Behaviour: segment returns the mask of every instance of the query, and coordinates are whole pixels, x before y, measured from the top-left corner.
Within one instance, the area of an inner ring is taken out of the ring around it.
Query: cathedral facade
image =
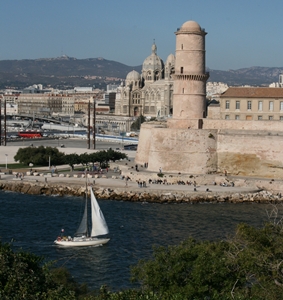
[[[142,115],[146,117],[165,117],[172,114],[173,101],[172,103],[173,95],[173,75],[175,71],[175,57],[172,53],[168,57],[165,64],[157,54],[157,48],[154,42],[151,51],[151,55],[146,58],[143,63],[141,74],[134,70],[129,73],[126,77],[125,84],[122,84],[117,90],[115,108],[115,115],[122,115],[132,117],[137,117]]]

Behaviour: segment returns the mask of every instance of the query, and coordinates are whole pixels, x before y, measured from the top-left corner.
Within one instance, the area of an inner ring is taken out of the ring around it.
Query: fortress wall
[[[254,132],[250,131],[248,132],[229,130],[222,131],[224,132],[219,131],[217,139],[218,170],[222,171],[226,169],[229,173],[236,175],[276,178],[283,178],[283,158],[282,154],[283,144],[283,140],[282,136],[275,134],[268,135],[266,132]]]
[[[143,124],[141,131],[138,149],[135,161],[139,164],[144,164],[144,162],[148,162],[148,170],[158,172],[160,167],[165,172],[199,174],[209,173],[216,170],[217,162],[216,146],[217,140],[217,131],[207,130],[202,130],[174,129],[151,126],[147,124],[145,127]]]
[[[283,132],[283,121],[253,121],[231,120],[214,120],[205,118],[200,120],[204,121],[203,122],[203,129],[207,129],[224,130],[222,129],[239,130],[252,131],[256,130],[261,131],[265,131],[266,133],[274,131]],[[168,128],[182,129],[198,129],[199,119],[176,119],[172,118],[167,120],[167,124]]]
[[[273,131],[283,131],[283,122],[281,121],[253,121],[231,120],[219,120],[203,119],[203,129],[224,129],[245,130],[260,130],[268,132]]]
[[[226,169],[230,174],[246,176],[277,178],[283,178],[283,157],[282,153],[283,145],[283,130],[279,127],[283,125],[279,121],[270,122],[234,121],[205,122],[204,127],[208,125],[209,123],[219,127],[220,124],[225,125],[222,129],[218,130],[212,129],[184,129],[176,127],[172,128],[160,125],[147,123],[142,125],[138,149],[136,156],[136,163],[141,164],[148,162],[148,170],[158,172],[160,167],[164,172],[198,174],[206,174],[214,171],[218,171],[222,172]],[[195,125],[196,120],[176,120],[178,125]],[[247,130],[241,130],[244,125],[249,129]]]
[[[167,127],[173,129],[198,129],[199,119],[176,119],[172,118],[174,119],[168,119],[167,122]]]
[[[160,126],[153,124],[143,123],[141,127],[140,133],[139,136],[138,148],[136,153],[136,157],[135,159],[136,163],[143,165],[149,162],[150,150],[152,138],[152,130],[156,127],[160,127]]]

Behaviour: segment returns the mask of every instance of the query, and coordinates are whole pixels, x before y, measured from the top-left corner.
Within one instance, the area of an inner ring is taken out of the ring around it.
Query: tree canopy
[[[0,241],[0,298],[4,300],[17,299],[28,299],[32,300],[43,299],[64,299],[69,300],[76,299],[79,294],[85,292],[85,289],[80,290],[81,287],[73,281],[71,277],[67,271],[58,270],[53,272],[48,266],[49,265],[43,263],[43,258],[24,251],[14,252],[9,244],[2,244]],[[60,272],[60,276],[58,278],[58,272]]]
[[[75,154],[73,154],[65,155],[64,159],[64,163],[69,164],[72,168],[75,164],[79,164],[86,165],[89,163],[99,163],[101,167],[107,166],[109,162],[110,161],[111,161],[115,162],[116,160],[125,159],[127,158],[127,155],[118,151],[115,151],[110,148],[106,151],[104,150],[87,154],[89,153],[83,153],[79,155]]]
[[[48,166],[50,156],[52,159],[52,163],[55,165],[59,165],[63,163],[64,159],[64,153],[61,153],[58,149],[53,147],[48,147],[40,146],[38,147],[33,147],[19,148],[15,156],[14,157],[15,161],[19,161],[20,163],[28,165],[31,163],[35,165],[37,165]]]
[[[140,261],[137,266],[132,268],[132,280],[140,282],[144,291],[153,293],[160,299],[172,299],[173,295],[178,295],[184,299],[270,299],[283,299],[283,229],[281,225],[268,223],[264,227],[259,229],[243,224],[239,225],[234,236],[226,241],[209,242],[190,239],[177,246],[155,247],[153,259]]]
[[[144,116],[142,115],[141,115],[132,123],[131,128],[131,130],[138,131],[136,130],[140,130],[141,124],[146,120]]]
[[[70,154],[66,155],[58,150],[57,148],[40,146],[38,147],[33,147],[19,148],[15,156],[14,157],[15,161],[19,161],[20,163],[28,165],[31,163],[35,165],[49,166],[49,161],[50,157],[53,165],[58,165],[67,164],[72,167],[76,164],[80,164],[85,165],[89,163],[94,163],[98,162],[101,166],[108,165],[109,161],[114,161],[127,158],[127,155],[118,151],[115,151],[111,148],[106,151],[104,150],[91,153],[83,153],[79,155],[75,153]]]

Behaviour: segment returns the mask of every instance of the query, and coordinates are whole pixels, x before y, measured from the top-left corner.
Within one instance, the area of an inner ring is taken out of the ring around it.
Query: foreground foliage
[[[9,244],[4,244],[0,243],[0,299],[8,300],[13,299],[56,299],[76,299],[80,294],[85,293],[85,287],[76,284],[65,269],[50,269],[47,264],[43,264],[43,258],[23,251],[14,252]]]
[[[283,299],[283,230],[281,225],[268,223],[260,230],[244,224],[239,224],[235,236],[226,241],[210,242],[201,242],[191,239],[176,246],[154,248],[154,258],[148,261],[144,260],[139,262],[137,266],[132,269],[133,280],[141,282],[143,291],[152,292],[160,299],[167,299],[174,295],[182,295],[184,299]]]

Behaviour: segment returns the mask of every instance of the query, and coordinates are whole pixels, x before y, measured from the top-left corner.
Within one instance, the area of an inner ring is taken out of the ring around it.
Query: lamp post
[[[7,171],[7,166],[8,154],[5,154],[6,158],[6,169]]]

